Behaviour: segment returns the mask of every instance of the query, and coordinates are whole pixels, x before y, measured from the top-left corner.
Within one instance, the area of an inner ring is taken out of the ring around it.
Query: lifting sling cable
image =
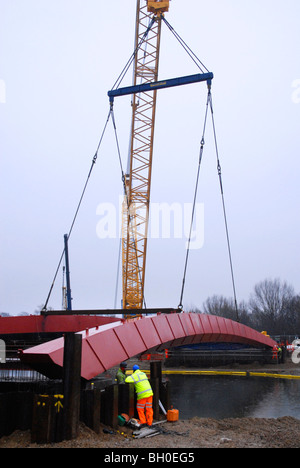
[[[204,72],[204,68],[206,72],[210,72],[207,68],[185,42],[165,18],[166,17],[162,16],[163,21],[184,49],[203,74]]]
[[[211,111],[213,128],[215,146],[217,157],[217,166],[220,185],[222,200],[223,212],[224,216],[226,233],[227,243],[229,255],[231,274],[233,289],[234,297],[234,301],[236,313],[237,321],[239,321],[239,316],[237,303],[235,282],[234,275],[229,233],[226,210],[222,179],[221,167],[219,157],[215,126],[211,92],[209,90],[209,106]],[[166,17],[162,16],[164,22],[175,37],[200,70],[204,74],[203,67],[207,72],[209,71],[206,67],[195,54],[165,18]],[[182,303],[184,288],[185,279],[188,259],[189,253],[189,246],[187,252],[181,296],[180,303],[179,307],[182,308]],[[200,167],[199,165],[198,172],[199,172]],[[192,216],[192,223],[193,221],[193,214]],[[198,178],[197,183],[198,185]],[[190,237],[189,242],[190,244]]]
[[[149,24],[149,25],[142,38],[138,44],[136,48],[129,59],[112,88],[112,90],[117,89],[118,89],[122,82],[129,69],[134,61],[135,57],[142,45],[145,41],[151,29],[155,22],[155,17],[153,17]]]
[[[115,136],[117,148],[118,156],[120,167],[121,172],[124,191],[124,193],[126,200],[127,207],[129,215],[129,226],[131,226],[132,232],[133,237],[135,237],[134,232],[134,227],[132,224],[132,217],[130,214],[129,197],[127,191],[126,183],[125,178],[125,174],[123,168],[121,155],[119,141],[117,133],[116,123],[113,109],[113,105],[111,102],[111,113]],[[138,260],[137,249],[136,242],[134,243],[135,247],[135,253],[136,257],[137,265],[139,265]],[[140,268],[139,266],[138,270],[139,278],[141,282],[141,273]],[[144,307],[146,310],[146,304],[145,297],[143,294],[143,299]],[[119,270],[120,264],[119,262],[118,266],[118,270]],[[119,255],[120,257],[120,252]],[[116,298],[115,301],[116,303]]]
[[[219,179],[221,193],[222,199],[222,203],[225,225],[227,242],[230,264],[232,282],[233,288],[234,298],[234,302],[236,314],[236,318],[239,323],[239,315],[237,302],[235,282],[234,275],[232,258],[228,226],[225,202],[224,192],[223,187],[221,167],[218,148],[216,132],[213,109],[212,100],[211,90],[209,88],[207,101],[203,136],[201,142],[200,154],[199,159],[198,169],[192,214],[191,224],[187,250],[184,271],[180,301],[178,308],[183,310],[183,298],[189,255],[191,236],[194,214],[197,193],[199,180],[201,162],[202,160],[203,150],[205,142],[204,138],[207,119],[208,107],[210,108],[212,119],[213,131],[215,147],[217,159],[217,167]]]
[[[205,142],[205,134],[209,104],[210,96],[210,88],[209,86],[205,115],[204,124],[201,142],[197,173],[195,189],[194,196],[193,204],[191,221],[188,241],[186,255],[182,285],[180,300],[178,307],[178,309],[183,309],[183,299],[187,270],[190,248],[191,237],[195,211],[196,202],[198,189],[200,173],[202,159]]]
[[[211,93],[210,95],[210,106],[212,121],[213,131],[215,146],[217,161],[217,168],[219,179],[221,193],[224,218],[226,234],[228,251],[230,264],[232,283],[233,288],[234,300],[236,315],[237,320],[239,323],[239,313],[238,309],[236,291],[234,274],[232,258],[228,226],[226,209],[222,178],[222,174],[219,156],[215,124],[213,106]]]
[[[68,240],[71,234],[81,206],[92,172],[95,165],[97,161],[98,155],[104,136],[111,114],[111,110],[110,110],[104,126],[95,154],[93,157],[91,165],[84,187],[78,204],[76,210],[71,226],[68,233]],[[42,310],[46,311],[53,289],[60,267],[65,253],[65,249],[63,249],[56,271],[49,291],[47,298]]]
[[[118,261],[117,269],[116,282],[115,290],[114,305],[114,309],[117,309],[117,301],[118,291],[119,279],[120,265],[121,257],[122,239],[122,235],[120,232],[120,240],[119,244]]]

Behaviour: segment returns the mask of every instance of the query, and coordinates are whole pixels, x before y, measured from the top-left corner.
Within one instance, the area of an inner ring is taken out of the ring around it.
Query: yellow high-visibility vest
[[[153,392],[149,381],[147,375],[143,372],[139,370],[136,370],[132,375],[127,377],[125,380],[126,383],[134,383],[135,385],[135,389],[137,396],[137,400],[144,399],[142,398],[147,398],[153,395]]]

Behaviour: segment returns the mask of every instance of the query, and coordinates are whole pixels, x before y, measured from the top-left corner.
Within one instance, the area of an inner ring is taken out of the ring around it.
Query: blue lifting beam
[[[109,91],[108,95],[110,99],[110,102],[113,102],[115,97],[128,95],[157,90],[167,88],[190,84],[200,82],[207,81],[208,85],[210,85],[213,78],[213,73],[209,72],[208,73],[192,75],[188,76],[181,77],[160,81],[133,86],[131,86]]]

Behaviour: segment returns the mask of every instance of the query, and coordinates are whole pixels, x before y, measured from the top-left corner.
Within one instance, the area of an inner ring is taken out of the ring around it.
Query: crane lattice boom
[[[133,94],[132,106],[131,148],[130,152],[129,169],[126,175],[126,194],[123,206],[122,261],[123,287],[123,309],[142,309],[144,298],[145,271],[151,180],[154,134],[157,90]],[[169,1],[137,0],[137,8],[135,50],[139,49],[135,55],[134,72],[134,85],[157,82],[158,74],[160,44],[161,34],[161,16],[169,7]],[[138,48],[146,32],[153,17],[153,12],[155,16],[155,21],[142,45]]]

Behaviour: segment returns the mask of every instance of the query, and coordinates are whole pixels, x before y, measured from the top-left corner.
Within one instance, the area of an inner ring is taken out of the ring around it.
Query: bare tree
[[[232,299],[228,299],[221,295],[215,295],[208,298],[203,305],[203,310],[205,314],[214,315],[232,319],[236,319],[236,314],[234,302]]]
[[[292,297],[293,298],[285,309],[280,322],[280,334],[291,335],[299,336],[300,332],[300,295]]]
[[[215,315],[226,318],[243,323],[247,325],[249,324],[249,317],[246,303],[241,302],[238,307],[238,312],[236,309],[234,300],[231,298],[228,299],[221,295],[215,295],[208,298],[203,305],[203,310],[205,314]]]
[[[293,287],[278,279],[273,280],[267,279],[254,286],[254,292],[251,297],[249,303],[250,310],[252,313],[252,317],[253,323],[265,328],[270,333],[276,333],[280,332],[284,315],[290,306],[294,296],[294,291]]]
[[[204,302],[201,310],[194,306],[192,311],[198,313],[203,313],[211,315],[215,315],[237,321],[243,324],[260,331],[266,330],[269,334],[276,335],[300,335],[300,296],[295,296],[293,287],[284,282],[279,279],[267,279],[255,285],[253,294],[251,296],[249,302],[242,301],[238,306],[238,315],[236,310],[234,300],[220,295],[215,295],[210,297]]]

